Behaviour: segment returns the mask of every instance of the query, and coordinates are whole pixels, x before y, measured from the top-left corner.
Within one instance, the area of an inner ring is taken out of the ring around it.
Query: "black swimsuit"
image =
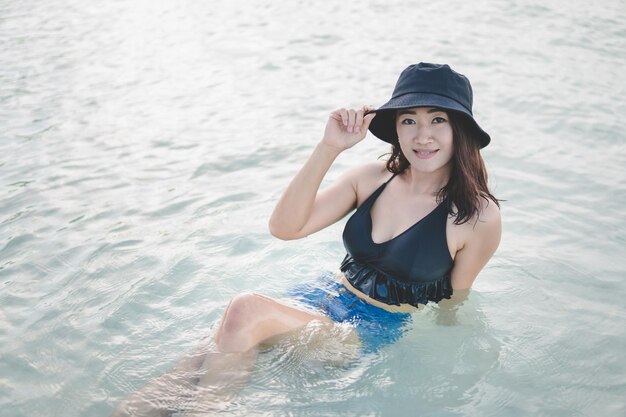
[[[343,234],[343,239],[347,254],[340,268],[351,285],[373,299],[388,304],[410,304],[415,306],[432,301],[437,302],[444,298],[450,298],[452,291],[450,277],[453,261],[449,252],[446,236],[446,229],[449,207],[446,199],[431,212],[404,232],[390,240],[380,243],[374,243],[371,236],[372,230],[371,207],[394,176],[384,183],[364,201],[347,222]]]

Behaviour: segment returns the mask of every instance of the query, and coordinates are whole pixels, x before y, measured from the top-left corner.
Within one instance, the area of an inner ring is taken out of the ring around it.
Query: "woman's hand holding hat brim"
[[[331,112],[325,130],[322,142],[334,148],[340,152],[353,146],[365,138],[370,124],[375,115],[373,106],[364,106],[359,110],[342,108]]]

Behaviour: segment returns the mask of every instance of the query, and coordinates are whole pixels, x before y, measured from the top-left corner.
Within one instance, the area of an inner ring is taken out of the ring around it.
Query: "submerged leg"
[[[225,312],[215,338],[215,343],[204,344],[197,352],[186,356],[170,371],[152,380],[145,386],[122,401],[115,410],[112,417],[133,416],[167,416],[181,408],[189,408],[195,412],[214,411],[241,389],[249,377],[255,361],[259,344],[302,327],[315,319],[325,323],[333,323],[327,317],[311,313],[282,304],[270,298],[255,294],[246,293],[234,297]]]
[[[311,313],[282,304],[270,298],[255,294],[242,294],[234,298],[228,306],[216,335],[216,351],[206,355],[197,385],[196,398],[187,415],[204,415],[208,412],[218,412],[225,407],[236,393],[240,391],[248,380],[256,360],[259,344],[277,340],[277,338],[305,326],[313,320],[328,324],[333,323],[328,317]]]
[[[184,356],[173,368],[162,375],[151,380],[144,386],[131,394],[117,405],[111,417],[128,417],[132,416],[141,417],[161,417],[168,416],[177,411],[195,396],[196,385],[199,379],[199,371],[211,346],[205,341],[193,352]]]

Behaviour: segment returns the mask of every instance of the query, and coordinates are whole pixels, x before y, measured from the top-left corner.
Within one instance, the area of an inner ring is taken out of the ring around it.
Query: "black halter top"
[[[374,243],[371,236],[372,230],[371,207],[390,181],[395,175],[367,198],[348,220],[343,233],[343,239],[347,254],[342,263],[340,268],[351,285],[373,299],[391,305],[410,304],[416,306],[432,301],[437,302],[444,298],[450,298],[452,291],[450,276],[453,263],[447,244],[446,229],[449,207],[446,199],[432,211],[404,232],[390,240],[380,243]]]

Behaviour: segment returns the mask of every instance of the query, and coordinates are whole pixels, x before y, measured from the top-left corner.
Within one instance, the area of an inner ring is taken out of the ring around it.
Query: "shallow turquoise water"
[[[496,194],[503,202],[504,236],[498,253],[482,273],[453,325],[434,305],[416,315],[407,337],[346,369],[325,367],[284,345],[262,355],[250,382],[223,415],[408,415],[605,416],[626,414],[625,300],[626,166],[623,68],[626,63],[626,10],[622,1],[604,1],[601,8],[584,1],[381,2],[215,2],[30,0],[0,4],[0,173],[0,416],[108,415],[119,399],[165,370],[213,329],[231,295],[252,290],[278,297],[294,283],[337,268],[344,253],[340,238],[343,223],[296,243],[271,239],[265,223],[278,196],[320,137],[327,113],[338,106],[384,103],[400,70],[416,61],[447,62],[473,80],[477,118],[494,139],[484,153]],[[339,159],[329,179],[345,168],[387,152],[384,144],[370,138]]]

